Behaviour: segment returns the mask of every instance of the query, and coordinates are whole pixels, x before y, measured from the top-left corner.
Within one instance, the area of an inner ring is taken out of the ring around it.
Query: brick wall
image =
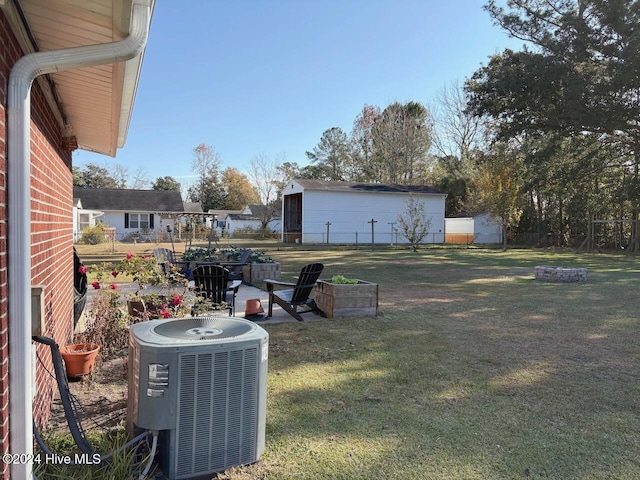
[[[0,10],[0,178],[2,178],[2,184],[0,188],[0,312],[0,449],[3,454],[8,452],[9,445],[8,390],[8,328],[7,305],[7,272],[6,247],[6,100],[8,77],[12,60],[17,54],[17,49],[9,30],[8,23]],[[8,478],[8,465],[0,462],[0,478]]]
[[[71,339],[73,324],[73,254],[72,231],[72,194],[71,153],[60,148],[62,141],[59,129],[35,81],[31,98],[31,184],[31,223],[32,285],[44,285],[45,320],[46,330],[44,334],[55,339],[59,344],[64,345]],[[8,367],[9,358],[7,304],[7,217],[6,176],[7,86],[10,69],[21,55],[18,45],[2,12],[0,10],[0,451],[5,454],[9,448],[9,423],[8,414],[9,390]],[[38,363],[36,375],[36,396],[34,402],[34,415],[39,425],[43,425],[47,420],[54,387],[53,381]],[[38,346],[37,353],[47,368],[52,371],[49,350],[43,346]],[[6,465],[0,463],[0,478],[6,478],[8,470]]]

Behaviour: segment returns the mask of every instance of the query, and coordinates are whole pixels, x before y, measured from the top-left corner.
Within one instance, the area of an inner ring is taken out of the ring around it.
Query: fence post
[[[375,245],[374,236],[374,226],[377,221],[372,218],[371,220],[372,221],[366,222],[371,224],[371,249],[374,250],[374,243]]]
[[[388,225],[389,223],[391,229],[390,238],[390,246],[393,246],[394,243],[393,240],[394,224],[395,226],[396,222],[388,222]]]

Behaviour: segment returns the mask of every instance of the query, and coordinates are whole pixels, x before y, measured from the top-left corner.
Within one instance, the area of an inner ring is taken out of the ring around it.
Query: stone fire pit
[[[558,266],[534,266],[535,276],[535,280],[549,282],[585,282],[587,279],[587,269],[585,268],[568,267]]]

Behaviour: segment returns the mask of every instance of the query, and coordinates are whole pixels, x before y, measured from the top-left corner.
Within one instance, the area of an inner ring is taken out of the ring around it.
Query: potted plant
[[[377,316],[378,310],[378,284],[376,284],[357,279],[351,279],[341,275],[334,275],[331,280],[318,280],[315,288],[314,299],[319,309],[329,318],[338,317],[361,316]]]
[[[80,377],[89,374],[94,368],[96,360],[100,347],[97,343],[78,343],[65,346],[60,348],[60,352],[64,360],[67,374],[68,377]]]

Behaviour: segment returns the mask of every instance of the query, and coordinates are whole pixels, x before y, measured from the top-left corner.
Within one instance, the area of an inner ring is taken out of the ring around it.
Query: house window
[[[79,216],[79,223],[78,227],[80,231],[81,231],[86,228],[91,226],[91,215],[87,213],[80,213]]]
[[[129,213],[129,223],[128,228],[135,229],[146,229],[150,228],[150,214],[146,213]]]

